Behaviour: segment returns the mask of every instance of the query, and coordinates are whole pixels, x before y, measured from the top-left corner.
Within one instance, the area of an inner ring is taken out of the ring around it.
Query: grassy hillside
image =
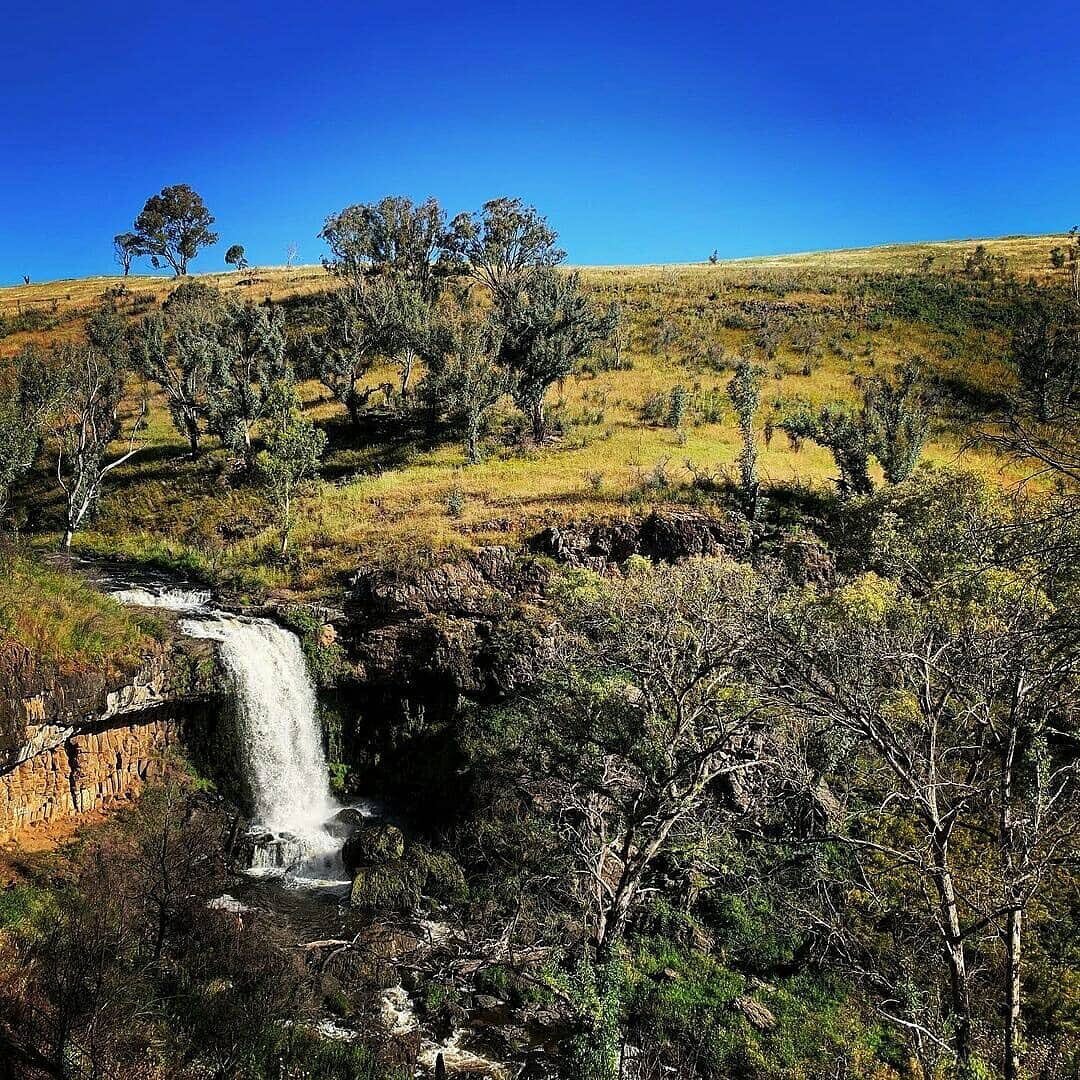
[[[751,347],[768,371],[762,407],[761,473],[769,484],[828,485],[836,470],[828,452],[810,444],[794,449],[770,424],[796,396],[816,403],[857,393],[858,379],[920,355],[938,383],[938,413],[927,460],[942,465],[962,464],[1012,484],[1024,473],[969,444],[975,424],[990,423],[1013,376],[1003,360],[1008,303],[1003,286],[973,281],[961,271],[977,241],[956,241],[680,266],[584,268],[581,276],[603,302],[618,302],[626,320],[620,356],[608,349],[551,393],[551,408],[562,434],[548,446],[530,451],[492,439],[484,463],[469,467],[458,443],[436,443],[377,414],[368,430],[358,433],[318,381],[304,383],[305,408],[331,435],[321,489],[302,503],[293,560],[284,566],[272,558],[273,537],[265,511],[249,487],[226,473],[216,453],[193,464],[157,396],[141,452],[111,479],[96,523],[76,539],[83,550],[173,562],[209,576],[230,577],[241,589],[287,588],[316,593],[332,591],[343,573],[367,561],[416,561],[455,547],[512,540],[555,520],[625,514],[659,499],[696,497],[695,477],[721,481],[733,475],[738,439],[724,389],[740,351]],[[85,313],[110,290],[120,311],[135,318],[161,301],[174,285],[170,278],[91,279],[0,289],[0,314],[6,322],[0,353],[9,355],[28,341],[78,335]],[[203,279],[230,294],[285,303],[302,323],[304,299],[334,286],[321,267],[206,275]],[[1062,237],[1035,237],[980,241],[1017,281],[1051,278],[1049,251]],[[53,544],[59,525],[57,492],[44,471],[34,481],[23,508],[42,545]],[[666,424],[674,387],[685,390],[687,417],[677,428]],[[388,369],[372,372],[372,384],[394,378]]]
[[[163,631],[160,622],[151,616],[131,611],[63,570],[10,551],[0,550],[0,689],[9,700],[17,700],[22,689],[39,686],[42,677],[135,670]]]

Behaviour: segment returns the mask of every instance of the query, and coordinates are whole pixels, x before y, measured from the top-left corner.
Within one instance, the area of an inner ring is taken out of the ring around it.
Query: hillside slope
[[[767,370],[759,435],[761,473],[770,485],[830,486],[836,470],[828,452],[812,444],[792,445],[774,426],[790,402],[853,398],[863,378],[919,356],[936,383],[937,415],[926,459],[937,465],[964,465],[1013,484],[1024,472],[971,445],[972,432],[998,414],[1013,375],[1003,360],[1012,293],[1031,277],[1053,282],[1049,253],[1061,236],[982,240],[995,281],[963,271],[976,241],[907,245],[683,266],[583,268],[580,273],[600,301],[618,305],[624,318],[618,340],[551,393],[551,412],[560,434],[547,446],[526,451],[506,439],[506,425],[491,434],[483,464],[468,467],[461,445],[403,427],[391,410],[375,411],[365,431],[356,430],[317,379],[302,384],[307,411],[331,437],[319,492],[303,500],[291,563],[277,563],[268,515],[248,483],[227,473],[217,452],[192,463],[157,394],[140,453],[112,478],[95,524],[77,539],[82,550],[174,564],[258,592],[268,587],[323,594],[362,561],[425,561],[432,553],[521,537],[557,520],[622,517],[656,501],[699,498],[734,475],[738,431],[724,390],[738,356],[748,348]],[[30,343],[79,335],[83,317],[103,298],[133,321],[158,304],[175,285],[170,278],[89,279],[0,290],[1,356]],[[320,267],[203,275],[201,279],[230,295],[285,304],[295,328],[311,318],[310,299],[335,284]],[[51,544],[59,527],[59,495],[45,461],[20,506],[41,544]],[[389,368],[371,372],[372,386],[393,378]]]

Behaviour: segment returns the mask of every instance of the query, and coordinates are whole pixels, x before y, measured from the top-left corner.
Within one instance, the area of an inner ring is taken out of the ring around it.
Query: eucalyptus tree
[[[244,246],[239,244],[232,244],[225,253],[224,259],[225,263],[232,266],[237,270],[242,270],[249,266]]]
[[[759,632],[752,613],[760,607],[758,577],[749,566],[718,559],[690,561],[673,567],[657,567],[642,560],[625,574],[606,579],[587,573],[567,578],[558,592],[559,627],[531,673],[531,682],[502,709],[480,714],[467,740],[495,771],[526,796],[524,804],[540,808],[570,869],[553,883],[570,910],[584,910],[589,936],[602,953],[611,954],[655,881],[659,861],[707,836],[721,809],[714,793],[718,786],[748,783],[767,763],[766,718],[744,676]]]
[[[566,253],[557,247],[557,234],[535,208],[525,204],[518,198],[501,197],[486,202],[479,213],[461,213],[453,219],[446,243],[447,248],[463,269],[488,290],[495,304],[501,306],[509,305],[537,272],[556,266],[564,260]]]
[[[833,401],[816,408],[805,402],[800,401],[793,404],[777,425],[786,432],[796,450],[807,438],[830,451],[840,472],[839,485],[841,492],[850,495],[866,495],[874,489],[870,473],[870,447],[865,412],[846,401]]]
[[[40,445],[44,427],[56,408],[62,384],[50,356],[37,346],[28,345],[3,366],[0,376],[0,522],[6,513],[12,488],[16,481],[32,467]]]
[[[207,410],[208,425],[220,438],[222,443],[251,463],[255,425],[269,412],[273,384],[287,375],[285,323],[284,310],[275,306],[232,303],[226,305],[222,315],[217,366],[212,373],[208,391]]]
[[[1053,423],[1069,417],[1070,412],[1074,414],[1080,405],[1080,307],[1072,303],[1061,303],[1051,296],[1039,295],[1025,305],[1011,341],[1011,357],[1019,379],[1025,412],[1037,423]]]
[[[135,331],[132,356],[138,369],[162,388],[174,428],[187,439],[192,457],[199,455],[201,438],[207,426],[211,378],[225,366],[224,326],[225,304],[218,291],[197,281],[184,281],[165,300],[161,311],[149,314]]]
[[[238,272],[249,270],[246,279],[247,285],[253,285],[255,280],[254,272],[248,259],[243,244],[233,244],[227,249],[224,259],[227,265],[234,266]]]
[[[307,344],[313,367],[323,384],[348,411],[353,423],[360,423],[362,410],[373,392],[382,387],[361,387],[363,380],[379,358],[395,347],[402,339],[402,300],[393,278],[378,277],[359,281],[355,286],[330,294],[322,308],[322,328],[308,335]]]
[[[142,253],[139,234],[131,232],[116,234],[113,240],[113,249],[114,259],[121,268],[124,277],[128,277],[134,259]]]
[[[293,519],[294,501],[297,494],[316,477],[327,442],[325,433],[302,415],[295,387],[290,379],[279,379],[270,389],[267,399],[267,420],[268,430],[264,448],[256,458],[256,473],[264,494],[273,511],[280,535],[280,552],[282,556],[287,554]]]
[[[740,433],[741,446],[738,458],[741,487],[751,511],[751,518],[756,516],[759,481],[757,467],[757,447],[754,432],[754,421],[760,407],[760,397],[764,371],[760,366],[756,366],[746,357],[739,361],[732,377],[727,384],[727,393],[735,410]]]
[[[74,534],[84,523],[99,501],[106,478],[139,451],[138,436],[143,426],[147,409],[145,396],[127,419],[122,417],[121,407],[127,373],[125,353],[106,353],[88,341],[84,344],[66,343],[57,348],[54,358],[55,368],[60,378],[56,406],[48,423],[47,432],[56,454],[56,477],[66,503],[65,526],[61,544],[63,549],[69,549]],[[122,449],[110,456],[110,445],[117,440],[122,441]]]
[[[378,351],[399,363],[401,396],[407,396],[417,358],[424,355],[429,343],[434,310],[450,265],[443,256],[446,239],[446,214],[433,197],[418,205],[405,196],[388,196],[376,203],[353,205],[327,218],[320,236],[330,248],[331,256],[323,260],[326,269],[346,282],[345,301],[355,307],[350,322],[363,322],[374,316],[377,325],[365,336],[371,337],[378,329]],[[379,282],[382,288],[372,291],[372,282]]]
[[[533,439],[539,443],[545,437],[545,397],[550,386],[571,373],[576,363],[588,354],[594,346],[608,337],[615,325],[616,315],[613,310],[602,311],[583,291],[577,274],[561,274],[552,269],[535,269],[524,284],[494,309],[500,335],[499,361],[512,378],[515,401],[529,419]]]
[[[188,185],[178,184],[163,188],[161,192],[149,198],[134,223],[137,254],[150,256],[153,266],[159,267],[163,262],[172,268],[177,277],[185,275],[190,261],[196,257],[200,249],[216,242],[219,236],[210,229],[214,221],[201,196]]]
[[[448,268],[441,256],[446,236],[446,216],[436,199],[430,198],[419,204],[404,196],[388,196],[377,202],[350,206],[328,217],[319,235],[330,248],[331,256],[322,260],[328,272],[355,284],[370,277],[388,274],[412,283],[426,301],[438,296],[441,277]]]
[[[499,347],[499,330],[492,320],[474,311],[457,308],[442,323],[441,346],[433,349],[419,394],[434,414],[444,419],[454,428],[462,432],[469,461],[474,464],[480,460],[480,434],[486,416],[515,389],[513,376],[497,362]]]
[[[881,466],[885,480],[891,484],[901,483],[909,477],[917,464],[930,433],[930,404],[923,377],[921,361],[913,359],[898,366],[892,378],[877,374],[866,381],[863,391],[863,404],[869,447]]]
[[[1038,572],[1022,535],[1028,527],[980,485],[952,482],[936,489],[958,505],[933,501],[910,515],[910,492],[892,500],[877,530],[881,564],[897,567],[896,577],[867,573],[829,589],[778,591],[760,612],[761,646],[748,675],[779,721],[787,804],[783,816],[792,838],[817,849],[822,873],[807,892],[808,921],[871,990],[879,1013],[904,1031],[929,1076],[944,1063],[972,1069],[990,1045],[977,1034],[987,1023],[999,1024],[1005,1076],[1019,1077],[1023,1039],[1022,969],[1026,915],[1063,878],[1080,823],[1080,658],[1072,633],[1074,598]],[[895,926],[894,935],[881,937],[881,926]]]

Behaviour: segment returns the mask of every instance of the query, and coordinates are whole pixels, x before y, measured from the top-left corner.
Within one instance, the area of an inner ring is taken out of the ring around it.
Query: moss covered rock
[[[374,866],[401,860],[405,852],[405,842],[403,834],[397,827],[385,823],[365,822],[356,826],[345,841],[342,850],[342,859],[346,868],[351,871],[364,866]]]
[[[403,859],[374,866],[361,866],[356,869],[350,897],[351,906],[367,911],[390,912],[410,912],[418,906],[421,898],[424,875],[419,867]]]
[[[378,863],[361,864],[355,867],[351,898],[352,906],[374,912],[407,912],[417,908],[423,895],[445,902],[459,902],[466,897],[467,887],[463,871],[453,856],[445,852],[434,851],[419,844],[410,844],[401,857],[385,859]],[[395,829],[398,839],[401,833]]]

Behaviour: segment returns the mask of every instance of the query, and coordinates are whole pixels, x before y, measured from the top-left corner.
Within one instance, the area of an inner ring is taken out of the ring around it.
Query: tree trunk
[[[1021,999],[1021,962],[1023,909],[1015,906],[1008,912],[1006,930],[1006,998],[1004,1044],[1004,1080],[1018,1080],[1020,1073],[1021,1040],[1022,1032]]]
[[[281,511],[281,544],[280,554],[283,559],[288,551],[289,534],[291,523],[291,500],[289,489],[287,488],[284,496]]]
[[[402,366],[401,387],[401,396],[403,399],[407,396],[415,359],[415,354],[411,348],[405,352]]]
[[[531,404],[530,413],[532,428],[533,439],[538,444],[542,443],[545,435],[545,408],[543,396],[540,396]]]
[[[948,864],[947,842],[934,837],[932,843],[934,879],[938,894],[946,957],[949,969],[951,1010],[955,1023],[954,1048],[958,1061],[964,1066],[970,1057],[971,1012],[965,951],[961,931],[955,887]]]
[[[61,544],[61,550],[69,552],[73,536],[73,528],[69,525],[64,532]]]
[[[200,445],[200,433],[197,420],[189,419],[186,423],[188,441],[189,439],[190,454],[193,459],[199,457]]]

